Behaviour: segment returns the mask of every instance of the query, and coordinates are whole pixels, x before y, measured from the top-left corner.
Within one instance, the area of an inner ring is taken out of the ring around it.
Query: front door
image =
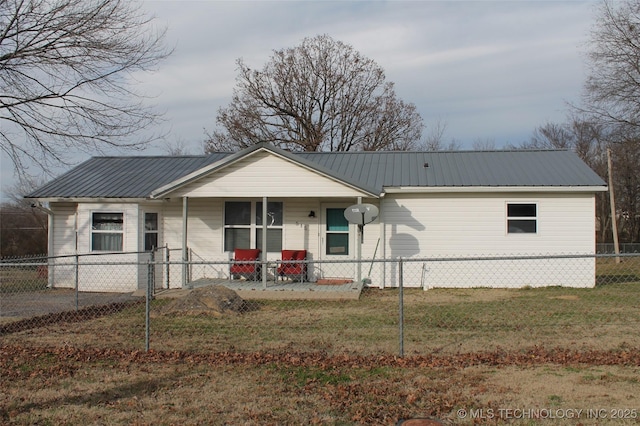
[[[348,205],[333,204],[329,205],[324,205],[322,209],[322,244],[321,251],[323,260],[332,261],[340,261],[335,263],[322,263],[322,276],[330,278],[349,278],[351,279],[355,277],[355,264],[352,262],[355,257],[354,234],[353,230],[354,226],[350,225],[344,216],[344,210]]]
[[[149,253],[154,252],[155,259],[154,278],[154,284],[156,289],[163,288],[168,285],[165,279],[163,262],[166,257],[166,253],[161,246],[160,223],[161,219],[158,212],[148,211],[144,211],[144,222],[142,240],[143,247],[142,248],[144,252]],[[146,283],[148,279],[148,270],[147,266],[141,264],[141,274],[143,278],[139,279],[141,283]]]

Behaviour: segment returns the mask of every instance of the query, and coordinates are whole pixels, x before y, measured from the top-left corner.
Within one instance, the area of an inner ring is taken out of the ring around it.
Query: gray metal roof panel
[[[384,187],[464,187],[521,186],[525,187],[546,186],[606,186],[605,182],[573,152],[554,150],[524,151],[506,151],[499,151],[373,152],[317,152],[285,153],[290,157],[350,184],[381,193]],[[33,198],[71,197],[76,198],[146,198],[155,190],[219,161],[240,154],[217,153],[201,156],[165,157],[96,157],[85,162],[27,196]]]
[[[388,152],[347,152],[299,153],[300,156],[327,168],[339,171],[345,178],[374,188],[409,186],[437,187],[480,186],[605,186],[604,181],[573,153],[565,150],[515,151],[499,151]]]
[[[149,196],[152,190],[212,163],[226,157],[229,153],[218,153],[209,155],[197,156],[152,157],[145,156],[125,157],[94,157],[84,162],[40,188],[27,195],[28,198],[144,198]]]

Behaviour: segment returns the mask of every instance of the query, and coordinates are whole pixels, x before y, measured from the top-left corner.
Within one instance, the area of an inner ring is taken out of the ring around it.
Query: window
[[[509,234],[514,233],[537,233],[537,205],[532,203],[530,204],[513,204],[509,203],[507,206],[507,231]]]
[[[349,255],[349,224],[347,220],[344,216],[344,208],[328,208],[326,211],[327,224],[326,225],[326,255]]]
[[[225,251],[232,251],[236,248],[251,248],[251,202],[225,202],[225,220],[224,241]]]
[[[151,251],[158,247],[158,213],[145,213],[144,234],[144,251]]]
[[[263,202],[239,201],[225,202],[224,235],[224,247],[225,251],[232,251],[236,248],[262,248],[262,212]],[[280,252],[282,249],[283,227],[283,202],[267,202],[267,252]]]
[[[92,230],[91,239],[92,237],[91,247],[92,251],[123,251],[123,213],[92,213]]]
[[[280,202],[267,202],[267,252],[280,252],[282,249],[283,223],[283,204]],[[256,248],[262,248],[262,224],[263,202],[256,202],[256,209],[255,219],[256,227]]]

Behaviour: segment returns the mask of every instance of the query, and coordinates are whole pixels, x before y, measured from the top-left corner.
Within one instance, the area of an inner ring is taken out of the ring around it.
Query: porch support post
[[[186,287],[188,280],[188,248],[187,244],[188,238],[187,239],[188,231],[188,197],[183,197],[183,202],[182,221],[183,219],[182,228],[182,288]]]
[[[261,267],[263,287],[266,289],[267,287],[267,222],[267,206],[268,198],[265,196],[263,196],[262,205],[262,253],[261,260],[262,264]]]
[[[358,225],[357,240],[356,248],[357,252],[357,282],[359,286],[362,282],[362,251],[363,227]],[[357,197],[357,204],[362,204],[362,197]]]

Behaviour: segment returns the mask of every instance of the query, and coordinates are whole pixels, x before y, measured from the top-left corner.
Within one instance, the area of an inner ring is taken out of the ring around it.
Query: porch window
[[[336,208],[328,208],[326,212],[327,223],[326,224],[326,255],[349,255],[349,224],[344,215],[344,209]]]
[[[158,213],[145,213],[144,241],[144,251],[151,251],[158,247]]]
[[[92,213],[92,220],[91,247],[92,251],[123,251],[123,213]]]
[[[267,202],[267,252],[281,252],[282,248],[283,226],[283,202]],[[262,218],[263,202],[257,202],[255,218],[256,228],[255,238],[256,242],[256,248],[262,248],[262,240],[263,230],[262,226],[263,222]]]
[[[251,202],[225,202],[225,226],[224,239],[225,251],[232,251],[236,248],[242,248],[244,249],[251,248]]]
[[[225,251],[232,251],[236,248],[262,248],[262,202],[242,201],[225,202],[224,235],[224,247]],[[280,252],[282,248],[283,228],[283,202],[267,202],[267,252]]]
[[[507,231],[509,234],[516,233],[537,233],[537,205],[534,203],[507,203]]]

